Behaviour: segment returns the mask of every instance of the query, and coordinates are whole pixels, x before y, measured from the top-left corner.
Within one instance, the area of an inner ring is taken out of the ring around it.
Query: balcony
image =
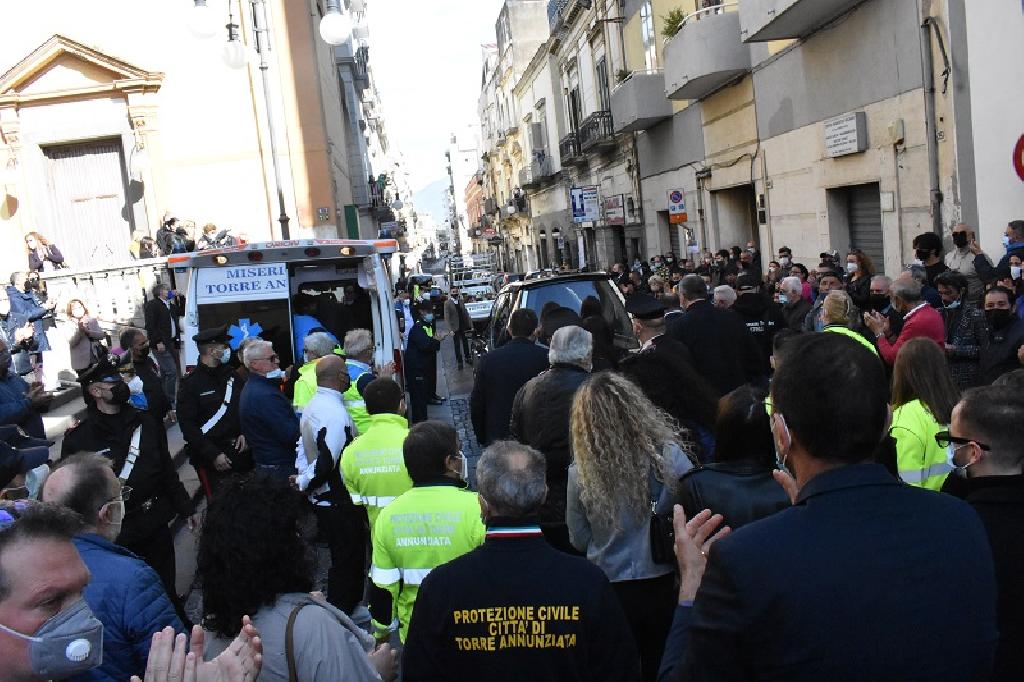
[[[634,72],[617,86],[611,93],[611,111],[615,134],[645,130],[672,116],[672,105],[665,95],[665,82],[663,70]]]
[[[598,111],[585,118],[580,125],[578,133],[579,145],[581,152],[585,153],[612,148],[616,145],[614,134],[612,114],[608,111]]]
[[[522,189],[526,190],[535,189],[541,187],[547,179],[553,176],[551,158],[545,158],[533,161],[530,166],[521,170],[519,176],[519,184]]]
[[[579,165],[587,163],[586,157],[581,152],[576,133],[570,133],[559,142],[559,148],[562,165]]]
[[[518,125],[513,123],[503,131],[506,137],[506,138],[510,138],[514,135],[518,133],[519,129]]]
[[[504,146],[507,141],[507,137],[505,131],[501,131],[497,133],[495,143],[495,147],[500,148]]]
[[[803,38],[863,2],[865,0],[742,0],[740,11],[740,38],[746,42],[764,42],[773,40]]]
[[[666,43],[664,50],[665,68],[665,94],[670,100],[695,100],[703,98],[751,70],[750,48],[740,40],[740,14],[735,11],[736,3],[730,3],[701,10],[688,15],[676,35]]]
[[[547,7],[547,12],[549,23],[550,32],[554,33],[560,28],[569,24],[584,10],[591,8],[593,4],[593,0],[549,0]]]

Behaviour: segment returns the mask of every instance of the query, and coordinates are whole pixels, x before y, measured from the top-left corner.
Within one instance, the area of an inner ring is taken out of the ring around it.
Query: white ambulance
[[[399,247],[396,240],[294,240],[257,243],[169,256],[166,265],[173,271],[175,289],[187,299],[182,322],[183,363],[188,370],[198,363],[198,351],[192,337],[200,330],[227,324],[233,350],[246,338],[256,336],[272,342],[282,368],[301,363],[302,348],[295,348],[293,300],[300,293],[312,297],[317,307],[314,315],[324,329],[340,337],[350,328],[370,328],[375,342],[375,363],[380,366],[395,362],[397,378],[401,379],[402,339],[396,317],[390,260]]]

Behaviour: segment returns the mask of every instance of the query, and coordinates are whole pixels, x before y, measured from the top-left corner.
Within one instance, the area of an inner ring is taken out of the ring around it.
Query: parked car
[[[539,318],[545,305],[552,301],[579,314],[584,299],[595,296],[601,303],[602,315],[612,330],[616,347],[626,351],[637,349],[639,345],[633,332],[632,325],[624,306],[624,300],[617,287],[613,286],[607,273],[577,273],[565,275],[547,275],[510,283],[503,288],[496,298],[484,332],[487,348],[491,351],[508,341],[507,323],[512,313],[519,308],[527,307],[535,311]]]

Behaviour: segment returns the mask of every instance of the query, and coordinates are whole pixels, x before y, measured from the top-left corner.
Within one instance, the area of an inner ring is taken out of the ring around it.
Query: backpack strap
[[[294,628],[296,619],[299,612],[304,607],[309,605],[309,602],[297,605],[292,610],[287,620],[285,640],[286,657],[288,668],[288,676],[289,682],[298,682],[297,669],[295,660],[294,641]]]

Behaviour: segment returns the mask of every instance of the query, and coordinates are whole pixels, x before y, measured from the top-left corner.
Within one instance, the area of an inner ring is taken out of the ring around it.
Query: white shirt
[[[175,312],[172,308],[172,301],[168,301],[167,299],[160,299],[163,303],[168,309],[170,313],[171,327],[171,332],[172,338],[177,336],[178,332],[178,324],[176,319]]]
[[[296,481],[299,490],[305,491],[314,476],[316,461],[319,453],[316,445],[317,435],[322,427],[327,427],[326,442],[330,450],[336,467],[347,441],[345,428],[348,428],[350,434],[355,437],[356,429],[344,405],[342,395],[339,391],[319,386],[313,397],[303,410],[300,425],[300,437],[297,449],[296,467],[298,474]],[[325,484],[318,489],[310,492],[310,500],[322,506],[329,506],[328,501],[316,502],[315,496],[322,495],[330,490],[329,484]]]

